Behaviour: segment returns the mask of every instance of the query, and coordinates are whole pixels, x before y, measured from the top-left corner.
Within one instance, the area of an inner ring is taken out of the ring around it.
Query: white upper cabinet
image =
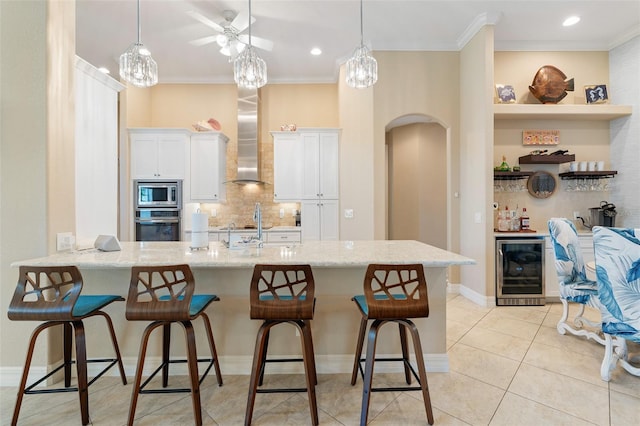
[[[332,130],[333,131],[313,132],[301,132],[300,136],[302,141],[303,149],[303,162],[302,199],[315,199],[319,198],[330,199],[335,199],[339,198],[339,186],[338,161],[339,163],[338,131]]]
[[[274,201],[279,202],[294,202],[299,201],[302,197],[302,182],[303,164],[302,159],[303,149],[302,144],[298,134],[290,132],[272,132],[274,143]]]
[[[190,191],[190,201],[195,202],[221,202],[226,201],[226,187],[224,182],[226,181],[226,148],[228,139],[224,134],[217,132],[208,132],[192,135],[190,145],[190,177],[189,181]]]
[[[130,129],[131,179],[184,179],[186,174],[189,133],[183,129]]]

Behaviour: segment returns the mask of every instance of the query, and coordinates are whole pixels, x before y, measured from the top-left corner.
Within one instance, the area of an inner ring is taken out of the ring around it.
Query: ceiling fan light
[[[148,49],[141,43],[135,42],[120,56],[119,63],[119,71],[121,78],[134,86],[144,88],[154,86],[158,81],[158,70],[157,63],[153,59]]]
[[[259,88],[263,86],[267,83],[267,67],[265,61],[260,58],[256,53],[253,47],[249,44],[237,57],[234,62],[234,79],[237,85],[244,88]]]
[[[221,47],[225,47],[228,46],[229,42],[228,38],[223,34],[219,34],[216,36],[216,40],[217,44]]]
[[[367,88],[372,86],[376,83],[378,78],[377,69],[377,61],[371,54],[369,49],[363,44],[356,48],[351,58],[347,61],[346,68],[346,81],[347,85],[353,88]]]

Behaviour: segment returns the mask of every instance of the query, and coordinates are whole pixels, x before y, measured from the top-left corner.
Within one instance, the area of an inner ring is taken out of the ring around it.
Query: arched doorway
[[[386,128],[387,170],[387,240],[417,240],[447,250],[449,245],[448,230],[449,229],[447,190],[448,181],[447,130],[431,117],[423,115],[407,115],[393,120]]]

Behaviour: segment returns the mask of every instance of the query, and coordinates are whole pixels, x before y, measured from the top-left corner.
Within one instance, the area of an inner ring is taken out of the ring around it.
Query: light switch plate
[[[354,214],[354,213],[353,209],[345,209],[344,213],[344,217],[347,218],[353,218]]]
[[[57,251],[64,251],[73,249],[75,242],[75,238],[71,232],[65,232],[61,233],[56,233],[56,247]]]

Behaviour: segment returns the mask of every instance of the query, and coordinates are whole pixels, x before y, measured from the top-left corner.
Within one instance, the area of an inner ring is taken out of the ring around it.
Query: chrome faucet
[[[255,206],[253,218],[254,222],[256,222],[257,226],[257,246],[262,248],[263,244],[262,231],[262,216],[261,207],[260,203],[256,203]]]
[[[234,229],[236,228],[236,224],[233,222],[232,222],[227,225],[228,236],[227,240],[227,244],[230,244],[231,240],[231,237],[230,239],[232,229]]]

